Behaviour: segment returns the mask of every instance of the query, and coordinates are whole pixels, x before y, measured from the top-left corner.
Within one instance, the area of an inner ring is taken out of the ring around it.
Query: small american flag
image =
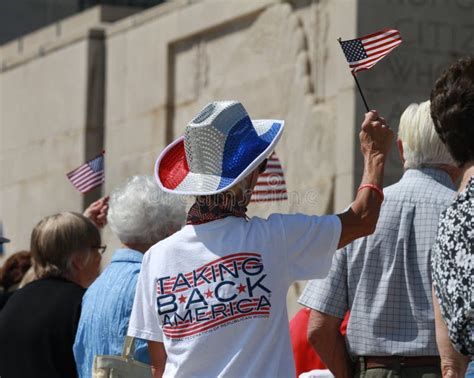
[[[340,41],[341,46],[351,69],[353,73],[373,67],[377,62],[402,43],[400,32],[394,29],[386,29],[360,38],[344,41]]]
[[[258,180],[253,192],[250,202],[258,202],[281,201],[286,200],[288,198],[284,174],[281,164],[276,154],[272,153],[268,160],[266,169],[263,173],[259,175]]]
[[[68,173],[67,176],[71,182],[81,193],[85,193],[96,187],[101,185],[105,181],[104,166],[104,151],[101,154],[91,160],[88,161],[79,167]]]

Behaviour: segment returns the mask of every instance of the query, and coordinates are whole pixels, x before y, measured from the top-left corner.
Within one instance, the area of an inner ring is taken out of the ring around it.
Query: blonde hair
[[[409,105],[403,113],[400,119],[398,136],[402,143],[405,161],[404,168],[418,168],[443,164],[455,166],[454,160],[441,140],[436,132],[430,113],[430,101],[426,101],[419,104],[413,103]]]
[[[100,246],[101,242],[100,233],[92,222],[87,218],[80,214],[71,212],[64,212],[46,217],[39,222],[33,230],[31,236],[31,251],[34,262],[34,266],[36,278],[41,278],[55,276],[69,276],[72,272],[72,261],[71,257],[75,253],[94,246]],[[84,253],[84,259],[89,259],[90,253]]]

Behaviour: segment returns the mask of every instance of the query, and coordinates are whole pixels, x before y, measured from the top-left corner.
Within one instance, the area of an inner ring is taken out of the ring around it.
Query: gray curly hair
[[[185,200],[181,197],[163,192],[158,186],[153,177],[141,175],[132,177],[124,184],[115,189],[110,196],[107,220],[115,235],[125,244],[135,243],[154,244],[172,234],[183,226],[185,219]]]

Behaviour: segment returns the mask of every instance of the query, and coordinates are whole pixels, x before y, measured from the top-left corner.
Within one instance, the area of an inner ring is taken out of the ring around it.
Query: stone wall
[[[358,28],[360,36],[389,26],[400,30],[404,41],[403,44],[371,70],[359,74],[360,83],[364,90],[370,107],[376,108],[385,116],[394,130],[398,130],[399,116],[410,103],[428,100],[435,81],[443,69],[456,59],[465,55],[474,54],[474,0],[360,0],[358,10]],[[397,150],[393,147],[386,173],[386,184],[394,183],[400,176],[400,161]],[[357,119],[362,119],[364,110],[361,100],[357,97]],[[359,156],[356,158],[356,176],[360,174],[362,167]]]
[[[269,205],[251,205],[250,214],[266,216],[273,211],[319,213],[333,212],[335,200],[340,209],[351,201],[353,181],[351,169],[343,160],[335,159],[338,148],[352,158],[353,139],[341,138],[337,147],[336,135],[338,128],[347,128],[354,116],[354,106],[352,82],[349,76],[336,76],[332,69],[343,71],[346,65],[340,58],[337,43],[329,38],[332,32],[343,29],[348,35],[355,32],[355,7],[349,7],[342,1],[322,2],[318,5],[294,7],[290,4],[273,1],[252,1],[236,2],[202,1],[151,17],[152,10],[134,16],[135,21],[125,20],[116,24],[107,31],[107,84],[106,141],[108,176],[106,193],[133,173],[152,173],[154,161],[164,146],[182,133],[187,122],[207,103],[215,99],[235,99],[241,101],[253,118],[278,118],[286,120],[286,129],[277,151],[285,169],[290,201]],[[337,19],[343,8],[354,15],[352,23],[350,17]],[[346,110],[342,116],[335,111],[342,103]],[[327,74],[334,75],[334,79],[325,78]]]
[[[397,128],[399,115],[410,102],[427,99],[432,85],[440,70],[456,57],[474,50],[473,0],[292,0],[176,0],[127,17],[132,11],[107,7],[98,7],[0,47],[0,159],[1,163],[0,212],[6,235],[12,239],[8,252],[28,247],[30,230],[42,216],[64,209],[80,211],[95,198],[107,193],[133,174],[153,174],[154,161],[164,146],[182,133],[186,124],[206,103],[215,99],[236,99],[243,103],[252,117],[286,119],[286,130],[277,150],[285,171],[290,200],[282,203],[251,205],[251,215],[265,216],[274,211],[322,214],[340,211],[349,204],[360,179],[362,163],[358,145],[358,129],[365,111],[336,38],[350,39],[388,27],[400,28],[405,42],[373,69],[358,75],[371,107],[376,108]],[[65,174],[102,149],[106,149],[106,184],[83,197],[66,181]],[[387,185],[400,177],[402,169],[394,147],[387,172]],[[104,263],[119,242],[106,227],[104,238],[109,247]],[[292,305],[301,285],[296,284],[290,293]]]
[[[28,249],[31,230],[38,221],[46,215],[65,210],[82,211],[85,205],[100,195],[101,190],[97,189],[84,196],[77,192],[67,180],[65,174],[95,155],[103,149],[105,90],[104,84],[105,56],[104,30],[101,24],[131,14],[127,8],[98,7],[27,36],[4,45],[0,49],[0,217],[3,222],[4,234],[13,241],[4,247],[8,253],[23,249]]]

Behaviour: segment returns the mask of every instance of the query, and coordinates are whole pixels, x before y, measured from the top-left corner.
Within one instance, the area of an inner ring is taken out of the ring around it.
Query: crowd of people
[[[400,118],[397,145],[404,174],[398,183],[382,189],[385,163],[393,141],[393,132],[376,110],[366,113],[358,135],[365,168],[354,200],[343,213],[331,215],[273,214],[266,219],[246,216],[247,207],[258,178],[266,169],[267,159],[279,141],[285,126],[283,120],[252,120],[238,101],[218,101],[208,104],[188,124],[184,135],[166,148],[156,161],[155,176],[134,176],[107,196],[91,204],[84,213],[64,212],[45,217],[32,230],[30,249],[10,256],[0,270],[0,377],[111,377],[116,375],[99,364],[100,356],[121,356],[129,342],[134,343],[133,358],[121,360],[122,366],[139,361],[142,376],[211,377],[291,377],[322,366],[338,377],[474,377],[474,58],[468,56],[452,64],[436,81],[429,101],[409,105]],[[290,330],[286,305],[287,288],[296,280],[310,280],[298,301],[305,307],[292,321]],[[100,275],[101,256],[106,249],[99,230],[107,225],[122,244]],[[185,196],[195,199],[189,210],[185,212]]]

